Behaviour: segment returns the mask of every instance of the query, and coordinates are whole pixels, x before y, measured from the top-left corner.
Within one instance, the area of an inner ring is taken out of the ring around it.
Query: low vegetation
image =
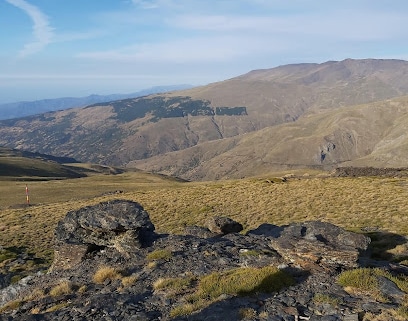
[[[66,280],[65,281],[61,281],[61,282],[53,287],[49,292],[50,296],[54,297],[58,297],[58,296],[70,294],[74,292],[74,287],[72,283]]]
[[[197,278],[190,276],[192,277],[168,278],[161,278],[155,281],[152,287],[156,290],[170,291],[171,294],[175,294],[180,293],[187,288],[191,287],[191,286],[196,279]]]
[[[25,186],[27,182],[0,180],[0,244],[7,244],[8,248],[2,248],[0,254],[0,268],[9,269],[17,254],[13,250],[19,248],[18,253],[33,255],[29,265],[13,267],[22,270],[15,275],[24,275],[24,271],[33,270],[37,267],[48,267],[53,260],[53,241],[55,225],[68,211],[114,199],[126,199],[138,202],[146,209],[158,233],[183,233],[185,226],[190,225],[204,226],[207,219],[216,215],[227,216],[243,224],[245,232],[265,223],[281,225],[299,221],[316,220],[326,221],[356,232],[364,233],[372,238],[371,250],[376,257],[403,263],[407,261],[408,253],[405,237],[408,233],[408,223],[407,211],[408,185],[405,178],[387,178],[365,177],[357,178],[321,177],[313,171],[308,177],[305,172],[296,172],[285,180],[272,177],[283,177],[286,173],[257,178],[212,182],[183,182],[163,176],[134,171],[115,175],[97,174],[78,179],[62,180],[34,181],[28,183],[31,203],[29,207],[25,203]],[[150,267],[154,268],[155,259],[170,259],[172,253],[149,253]],[[259,255],[250,252],[242,255]]]
[[[121,273],[116,268],[108,266],[101,266],[95,273],[93,277],[93,281],[98,284],[101,284],[105,282],[105,281],[109,279],[110,280],[121,279],[122,277]]]
[[[343,286],[344,286],[347,291],[354,292],[359,292],[363,294],[367,294],[375,298],[380,301],[387,302],[387,298],[382,295],[380,289],[379,281],[379,277],[383,277],[388,279],[397,285],[399,289],[403,291],[408,295],[408,276],[403,276],[397,277],[390,274],[389,272],[379,268],[360,268],[356,269],[345,271],[340,274],[338,278],[338,283]]]
[[[325,304],[329,304],[334,306],[338,306],[338,305],[340,302],[341,301],[337,298],[326,294],[320,293],[316,293],[313,298],[313,301],[316,303]]]
[[[189,295],[186,299],[187,303],[175,307],[169,314],[173,317],[183,315],[187,315],[197,310],[202,309],[226,295],[238,296],[244,296],[259,292],[268,293],[278,291],[283,288],[294,284],[293,278],[288,274],[272,266],[267,266],[262,268],[239,268],[223,272],[215,272],[200,278],[193,294]],[[180,284],[178,280],[175,284]]]
[[[156,250],[152,252],[148,253],[147,258],[148,261],[161,260],[166,260],[171,258],[172,256],[172,252],[166,249],[159,249],[161,250]]]

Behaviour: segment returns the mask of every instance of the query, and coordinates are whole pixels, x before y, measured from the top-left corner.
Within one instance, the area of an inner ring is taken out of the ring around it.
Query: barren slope
[[[194,180],[210,180],[224,178],[233,178],[257,175],[278,169],[299,168],[309,167],[329,169],[335,166],[349,165],[362,166],[393,167],[403,167],[407,165],[408,145],[407,135],[408,121],[408,96],[385,101],[356,106],[350,106],[318,113],[300,118],[297,122],[270,127],[238,137],[205,143],[179,152],[175,152],[145,160],[134,161],[128,164],[145,170],[164,173]]]

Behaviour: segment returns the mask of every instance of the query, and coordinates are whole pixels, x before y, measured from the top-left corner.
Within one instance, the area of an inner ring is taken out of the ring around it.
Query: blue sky
[[[302,0],[67,0],[0,0],[0,103],[24,100],[31,100],[69,96],[76,97],[94,94],[129,93],[154,86],[180,84],[201,85],[234,77],[254,69],[272,68],[279,65],[304,62],[321,62],[351,58],[383,58],[408,59],[408,0],[381,1],[375,0],[310,1]]]

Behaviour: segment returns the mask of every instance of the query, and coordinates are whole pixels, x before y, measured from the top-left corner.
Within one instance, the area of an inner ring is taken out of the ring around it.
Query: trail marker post
[[[26,185],[26,202],[28,206],[30,202],[29,199],[29,190],[27,184]]]

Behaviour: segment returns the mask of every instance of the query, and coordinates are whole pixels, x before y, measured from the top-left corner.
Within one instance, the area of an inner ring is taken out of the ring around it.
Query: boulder
[[[76,211],[70,211],[58,224],[55,233],[56,246],[55,251],[55,257],[52,269],[65,269],[70,268],[82,261],[86,254],[93,250],[108,247],[112,247],[127,256],[136,249],[149,245],[155,237],[154,226],[150,220],[149,215],[140,204],[126,200],[114,200],[82,208]]]
[[[243,230],[243,225],[227,217],[221,217],[217,216],[211,218],[207,220],[206,224],[209,230],[214,233],[224,235],[232,233],[238,233]]]
[[[194,225],[192,226],[186,226],[184,230],[184,234],[189,235],[195,236],[196,237],[205,239],[217,236],[219,234],[211,232],[208,228],[207,228]]]
[[[367,249],[370,242],[369,238],[363,235],[347,231],[335,225],[329,223],[317,221],[311,221],[302,223],[294,223],[284,227],[277,238],[271,238],[272,246],[284,259],[305,268],[316,268],[319,266],[327,269],[331,269],[339,267],[349,268],[358,267],[358,260],[360,255]]]

